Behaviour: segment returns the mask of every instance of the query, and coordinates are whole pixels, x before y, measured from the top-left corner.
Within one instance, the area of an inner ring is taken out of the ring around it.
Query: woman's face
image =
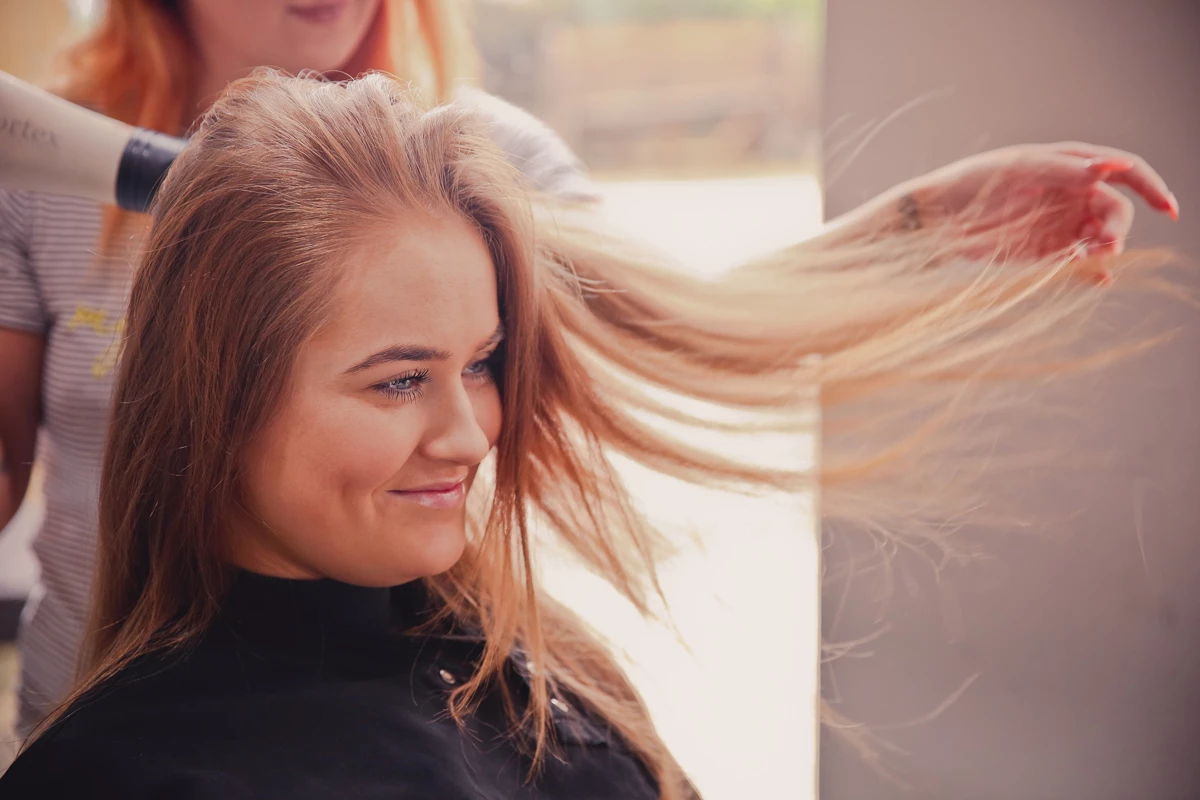
[[[221,72],[247,71],[260,66],[278,67],[293,74],[305,69],[322,71],[335,70],[345,65],[364,38],[377,12],[381,0],[185,0],[185,15],[202,54],[209,61],[219,61]]]
[[[284,577],[329,577],[356,585],[388,586],[447,571],[460,557],[465,544],[465,498],[479,465],[498,439],[502,405],[490,365],[501,334],[494,266],[479,231],[463,219],[409,214],[390,231],[341,265],[330,321],[299,350],[290,387],[277,413],[249,447],[244,465],[246,510],[235,517],[230,543],[234,563],[252,571]]]

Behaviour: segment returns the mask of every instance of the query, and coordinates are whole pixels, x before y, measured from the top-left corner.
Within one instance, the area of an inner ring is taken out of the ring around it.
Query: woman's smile
[[[388,490],[389,495],[432,509],[451,509],[459,507],[462,503],[466,495],[465,478],[452,482],[443,482],[431,484],[417,488],[404,490]]]

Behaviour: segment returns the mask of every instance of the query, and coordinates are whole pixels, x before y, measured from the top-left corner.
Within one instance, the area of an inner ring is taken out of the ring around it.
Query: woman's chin
[[[461,558],[466,546],[466,537],[463,525],[451,523],[428,528],[416,536],[406,536],[403,547],[362,566],[362,571],[369,582],[361,585],[384,586],[400,585],[417,579],[434,576],[449,571]]]
[[[438,526],[443,529],[434,532],[423,542],[424,546],[420,552],[421,574],[415,577],[429,577],[449,571],[462,557],[466,547],[466,539],[465,526],[460,523],[455,525]]]

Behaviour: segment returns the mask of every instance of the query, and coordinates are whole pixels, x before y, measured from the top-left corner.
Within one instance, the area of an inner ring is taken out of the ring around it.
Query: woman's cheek
[[[314,472],[323,472],[334,485],[359,487],[371,490],[390,484],[410,457],[421,437],[420,414],[412,407],[369,404],[354,397],[313,408],[301,423],[304,454],[302,458]]]
[[[490,383],[481,388],[474,403],[474,407],[477,423],[492,447],[496,446],[500,433],[503,419],[501,398],[496,383]]]

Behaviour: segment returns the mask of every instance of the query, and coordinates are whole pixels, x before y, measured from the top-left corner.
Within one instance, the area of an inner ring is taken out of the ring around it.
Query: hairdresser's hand
[[[946,225],[962,237],[970,256],[988,257],[1001,252],[1005,258],[1039,258],[1077,248],[1077,255],[1103,258],[1122,252],[1133,221],[1135,204],[1114,187],[1122,184],[1155,209],[1178,219],[1178,203],[1164,181],[1141,157],[1119,150],[1075,142],[1046,145],[1025,145],[1001,149],[970,157],[904,184],[892,197],[902,230]]]

